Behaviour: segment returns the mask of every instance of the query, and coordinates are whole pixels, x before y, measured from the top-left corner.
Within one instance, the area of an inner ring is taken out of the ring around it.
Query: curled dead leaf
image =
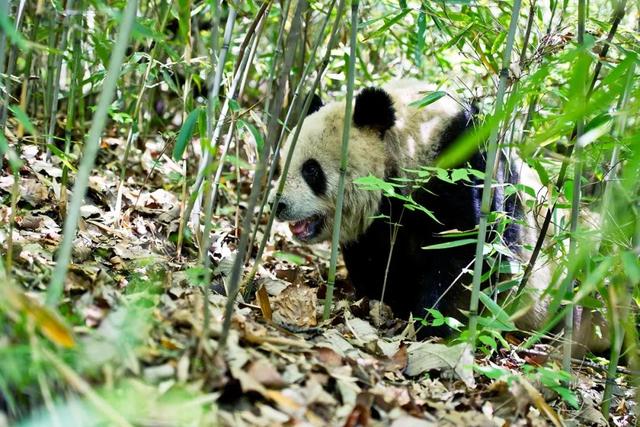
[[[270,302],[268,294],[264,286],[260,286],[256,294],[256,298],[260,306],[263,317],[269,321],[273,320],[272,319],[272,311]]]
[[[317,290],[304,285],[290,286],[284,290],[274,302],[274,308],[273,319],[277,322],[303,328],[313,327],[317,325],[316,313],[317,301]]]

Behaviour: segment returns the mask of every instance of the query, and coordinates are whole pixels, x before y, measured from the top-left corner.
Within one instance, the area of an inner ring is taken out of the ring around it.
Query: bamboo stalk
[[[581,196],[581,186],[583,158],[583,145],[581,139],[584,132],[584,118],[580,117],[577,122],[576,127],[576,142],[574,150],[574,156],[576,160],[574,166],[573,194],[571,210],[569,259],[574,259],[577,253],[577,234],[579,213]],[[571,353],[573,342],[573,310],[570,306],[565,317],[563,350],[564,354],[563,361],[563,369],[567,372],[571,372]],[[577,36],[579,45],[584,47],[584,40],[586,13],[586,4],[585,0],[578,0],[578,31]],[[565,280],[565,292],[563,292],[567,299],[571,300],[573,296],[574,280],[576,279],[570,273]],[[579,87],[580,99],[584,96],[584,88]]]
[[[5,62],[5,56],[4,52],[7,46],[7,35],[4,31],[4,29],[0,28],[0,85],[4,86],[3,82],[4,80],[3,78]],[[0,13],[6,16],[9,16],[9,0],[0,0]],[[5,102],[0,107],[3,110],[0,110],[0,117],[5,114],[4,112],[7,108],[7,103],[6,98],[8,95],[8,90],[5,96]],[[4,120],[0,124],[0,130],[4,130]]]
[[[51,112],[51,107],[53,100],[53,89],[55,77],[55,69],[57,45],[58,28],[56,16],[57,12],[56,4],[52,4],[54,10],[48,10],[48,13],[46,13],[48,26],[47,30],[48,36],[48,51],[46,59],[46,66],[45,89],[43,94],[44,104],[44,111],[45,117],[49,117]],[[44,119],[42,134],[46,135],[48,131],[48,127]],[[50,151],[47,149],[46,158],[50,159]]]
[[[132,122],[129,127],[125,144],[125,150],[121,164],[121,168],[120,173],[115,204],[113,209],[114,215],[114,220],[116,224],[120,224],[120,215],[124,186],[123,186],[127,169],[128,162],[130,151],[134,141],[137,137],[139,130],[138,122],[150,73],[153,67],[155,62],[159,44],[155,43],[151,49],[148,58],[148,63],[142,78],[136,101],[132,115]],[[171,9],[171,5],[167,4],[158,28],[159,33],[163,33]]]
[[[211,191],[211,210],[215,208],[217,200],[218,189],[223,169],[224,169],[224,162],[232,139],[236,118],[236,114],[232,114],[231,121],[221,152]],[[241,95],[238,89],[249,63],[250,55],[246,55],[244,49],[241,49],[241,55],[231,87],[229,91],[229,96],[226,103],[236,102]],[[253,23],[260,23],[265,22],[263,18],[269,7],[272,2],[265,2]],[[208,224],[210,232],[210,226],[212,210],[205,214],[205,230]],[[247,36],[252,35],[256,41],[260,39],[261,34],[261,30],[256,32],[250,31]],[[251,37],[246,37],[244,45],[247,45]],[[205,254],[208,250],[208,245],[203,248]],[[202,240],[210,238],[207,234]],[[257,25],[262,29],[262,25]]]
[[[30,92],[28,91],[33,58],[33,49],[31,49],[26,52],[26,56],[20,96],[20,107],[25,113],[29,113],[27,109]],[[44,6],[44,0],[38,0],[35,8],[34,15],[32,19],[32,23],[30,39],[32,40],[36,40],[41,17]],[[16,133],[18,138],[22,138],[24,134],[24,126],[20,122]],[[3,129],[5,124],[4,119],[0,116],[0,129]],[[8,96],[9,91],[7,91]]]
[[[106,122],[108,110],[113,98],[118,78],[125,55],[128,42],[135,19],[137,7],[137,0],[129,0],[126,5],[111,56],[108,69],[84,149],[84,153],[79,168],[68,213],[64,225],[62,242],[59,248],[54,272],[47,291],[47,304],[53,306],[57,305],[62,294],[64,281],[71,258],[71,251],[80,215],[80,208],[87,190],[89,178],[99,149],[100,138]]]
[[[290,146],[281,173],[275,197],[271,204],[271,208],[267,225],[265,227],[263,237],[252,269],[243,283],[245,285],[251,282],[256,273],[258,268],[275,219],[275,207],[281,200],[289,168],[301,128],[311,103],[313,95],[319,86],[320,81],[331,59],[331,52],[337,41],[338,31],[340,27],[345,4],[345,0],[340,0],[336,12],[336,17],[332,26],[331,33],[325,54],[318,68],[318,71],[300,112],[294,132],[289,142]],[[274,159],[279,156],[280,145],[278,145],[274,151]],[[275,172],[274,166],[270,172]],[[282,138],[279,143],[283,143]]]
[[[472,290],[469,313],[469,338],[471,346],[475,349],[479,296],[481,289],[481,279],[484,260],[483,251],[487,233],[487,223],[491,208],[492,183],[499,144],[498,138],[499,126],[492,128],[489,138],[485,171],[485,175],[481,203],[479,228],[475,254],[474,268]],[[504,97],[507,87],[511,58],[521,5],[521,0],[515,0],[513,6],[506,44],[503,54],[499,83],[496,96],[496,102],[494,112],[496,114],[500,113],[503,107]]]
[[[251,226],[253,221],[254,212],[261,189],[261,184],[265,174],[267,160],[272,149],[271,144],[272,138],[267,138],[262,148],[253,181],[246,212],[241,227],[243,231],[240,237],[240,240],[231,273],[222,329],[219,341],[218,352],[222,351],[225,347],[229,332],[236,297],[239,291],[241,273],[244,262],[244,257],[247,249]],[[295,34],[295,28],[300,26],[295,19],[292,25],[291,32]],[[304,7],[304,5],[298,5],[298,9]],[[300,18],[300,13],[295,14]],[[307,2],[302,0],[302,4]]]
[[[541,250],[558,202],[554,202],[552,206],[548,209],[540,229],[539,235],[518,287],[517,296],[522,293],[532,273]],[[615,8],[612,18],[612,25],[607,37],[607,41],[604,45],[600,56],[602,59],[606,58],[610,44],[617,31],[618,26],[624,15],[624,7],[622,8]],[[573,145],[568,148],[567,153],[563,161],[554,188],[561,189],[564,185],[569,163],[573,150]],[[601,69],[596,66],[590,87],[594,88]],[[576,133],[576,128],[574,128],[569,139],[574,140]],[[587,91],[586,101],[588,101],[594,90]],[[622,0],[626,5],[626,0]]]
[[[524,67],[526,59],[526,55],[533,23],[535,15],[536,5],[536,0],[530,0],[530,6],[528,16],[527,26],[525,32],[523,44],[521,50],[519,64],[520,68]]]
[[[626,304],[620,308],[620,294],[624,292],[624,286],[618,286],[614,285],[610,287],[608,309],[610,313],[609,327],[612,340],[610,359],[602,402],[602,412],[605,417],[609,417],[614,382],[617,374],[616,370],[623,344],[625,331],[624,324],[627,315]],[[618,161],[620,144],[616,144],[613,149],[610,164],[610,169],[605,176],[605,186],[603,197],[601,216],[602,220],[601,228],[605,231],[610,220],[609,210],[611,205],[614,182],[614,178],[618,176],[619,165]],[[624,91],[620,98],[617,108],[618,114],[614,136],[621,138],[624,134],[626,126],[626,118],[625,109],[633,87],[635,68],[635,62],[629,68]]]
[[[53,143],[53,139],[55,131],[56,122],[56,118],[58,110],[58,99],[60,88],[60,80],[63,60],[67,45],[70,18],[73,10],[74,0],[67,0],[65,10],[65,15],[62,22],[62,26],[63,28],[61,36],[59,51],[54,60],[55,63],[53,73],[52,89],[48,132],[46,138],[47,147],[46,152],[46,157],[49,158],[50,154],[50,150],[49,145]]]
[[[358,12],[359,0],[352,0],[351,9],[351,20],[350,51],[348,63],[347,86],[347,92],[345,102],[344,124],[342,138],[342,143],[340,171],[332,237],[331,253],[323,315],[325,321],[329,318],[333,302],[333,297],[341,223],[345,184],[348,162],[348,151],[352,117],[357,41]]]
[[[284,60],[276,81],[275,92],[272,98],[273,102],[267,122],[266,145],[273,147],[279,134],[278,130],[280,125],[279,120],[280,115],[284,102],[286,91],[287,83],[293,64],[295,57],[296,48],[300,41],[300,36],[302,24],[302,16],[308,5],[306,0],[300,0],[297,3],[289,34],[285,43]]]
[[[268,80],[268,84],[265,99],[264,114],[263,121],[267,121],[269,117],[271,98],[273,91],[273,87],[276,80],[276,67],[279,57],[282,53],[282,42],[285,28],[288,18],[291,0],[285,0],[281,13],[281,18],[278,33],[275,44],[275,49],[271,59],[271,62]]]
[[[193,228],[197,229],[202,201],[202,196],[199,191],[208,169],[212,161],[212,155],[215,151],[218,136],[227,112],[223,107],[219,116],[216,128],[212,132],[209,124],[207,138],[209,145],[208,147],[203,147],[203,156],[200,162],[196,180],[191,190],[191,194],[197,194],[196,198],[188,205],[181,222],[181,231],[185,227],[188,220]],[[211,87],[208,94],[208,107],[207,114],[212,118],[215,114],[215,109],[217,104],[224,67],[237,12],[233,7],[229,7],[229,12],[224,30],[223,43],[217,58],[216,65],[215,76]]]
[[[593,75],[598,76],[601,70],[604,59],[606,59],[610,45],[621,21],[625,14],[626,4],[627,0],[614,1],[614,6],[612,24],[605,43],[600,54],[600,60],[596,64]],[[594,78],[591,83],[588,90],[590,95],[593,91],[598,78]],[[587,11],[584,13],[588,13],[588,9]]]
[[[3,77],[5,73],[5,54],[7,46],[7,37],[5,31],[0,27],[0,87],[7,87]],[[3,104],[0,107],[0,132],[3,133],[6,120],[8,106],[9,92],[7,89],[6,91]],[[3,14],[8,17],[10,8],[9,5],[8,0],[0,0],[0,14]],[[8,82],[11,79],[7,79]]]
[[[266,183],[271,184],[276,171],[278,163],[280,148],[289,129],[289,125],[291,118],[294,113],[299,113],[300,107],[301,94],[307,77],[316,64],[314,60],[318,49],[323,39],[324,32],[331,16],[336,0],[332,0],[331,4],[327,7],[327,17],[323,22],[311,52],[309,56],[309,60],[304,68],[300,79],[295,90],[284,121],[274,151],[273,158]],[[271,186],[268,185],[265,190],[257,216],[256,223],[249,246],[251,247],[256,238],[259,228],[257,225],[261,219],[270,194]],[[269,236],[267,231],[263,236],[256,258],[256,263],[253,268],[256,269]],[[251,279],[253,274],[248,274]],[[306,117],[306,112],[302,117]],[[315,89],[311,93],[315,93]],[[304,105],[304,99],[302,101]]]
[[[82,88],[81,61],[82,57],[81,46],[81,31],[79,30],[82,20],[82,15],[79,14],[75,20],[75,25],[78,27],[73,30],[70,36],[72,39],[72,52],[70,88],[68,96],[68,102],[66,114],[65,131],[65,142],[64,151],[66,156],[70,155],[72,142],[72,134],[75,127],[77,104],[79,99],[78,92],[82,93]],[[67,187],[69,170],[66,162],[63,162],[63,166],[60,189],[60,213],[61,217],[66,217],[68,196]],[[82,0],[79,0],[78,8],[82,8]],[[26,97],[25,91],[27,86],[23,84],[23,93]]]
[[[210,234],[212,226],[212,217],[217,199],[217,189],[219,185],[226,157],[233,135],[235,127],[236,114],[232,113],[228,131],[223,144],[217,168],[211,184],[210,193],[207,198],[204,215],[204,224],[200,250],[200,261],[205,269],[205,279],[208,284],[211,272],[209,270],[210,262],[209,253],[210,239]],[[236,73],[229,89],[229,95],[224,105],[229,109],[230,102],[236,100],[236,90],[243,75],[248,62],[249,56],[245,55]],[[211,181],[208,178],[207,182]]]
[[[185,68],[185,78],[182,96],[182,123],[185,123],[186,120],[193,103],[191,89],[192,73],[188,66],[191,62],[192,56],[191,18],[189,15],[188,20],[188,27],[186,31],[184,51],[183,52],[184,62],[187,66]],[[185,208],[186,206],[188,182],[187,177],[188,166],[187,159],[183,157],[182,161],[184,174],[183,172],[182,187],[180,201],[180,219],[176,247],[176,255],[178,259],[181,258],[182,246],[184,239],[184,225],[186,222]],[[188,75],[186,71],[189,71]]]
[[[257,43],[261,36],[264,20],[270,6],[271,1],[264,3],[253,22],[252,27],[259,27],[258,31],[248,31],[238,55],[238,59],[234,77],[232,81],[215,128],[213,132],[213,144],[217,146],[217,142],[228,113],[232,101],[234,102],[241,96],[241,92],[238,87],[243,86],[242,81],[246,77],[249,66],[253,57],[251,54],[246,55],[245,48],[253,37]],[[220,156],[218,167],[214,176],[212,185],[209,185],[206,194],[206,198],[204,218],[204,224],[200,247],[200,261],[205,270],[205,281],[209,283],[211,272],[209,269],[210,261],[208,254],[210,243],[210,233],[212,225],[212,217],[216,204],[217,192],[227,152],[230,145],[235,127],[236,115],[232,114],[229,128],[222,147],[222,152]],[[205,180],[209,183],[210,179]]]

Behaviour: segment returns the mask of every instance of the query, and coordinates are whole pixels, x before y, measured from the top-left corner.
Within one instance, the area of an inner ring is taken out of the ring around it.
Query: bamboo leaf
[[[256,127],[252,124],[243,120],[239,119],[238,123],[244,126],[253,136],[257,151],[260,156],[261,151],[262,152],[264,144],[264,139],[262,135]]]
[[[422,98],[416,101],[410,103],[409,105],[414,107],[423,108],[435,102],[443,97],[447,95],[447,93],[443,91],[435,91],[428,94]]]
[[[30,42],[25,39],[16,29],[15,24],[10,17],[4,14],[5,13],[0,13],[0,27],[10,41],[17,46],[20,50],[24,51],[28,50],[30,46]]]
[[[174,148],[172,156],[175,161],[181,160],[186,149],[187,145],[191,140],[194,132],[195,126],[200,115],[204,110],[201,108],[196,108],[190,112],[182,126],[178,135]]]
[[[425,250],[444,249],[458,247],[471,244],[475,244],[477,241],[477,239],[461,239],[448,242],[431,245],[425,246],[421,248]]]
[[[67,168],[77,174],[77,170],[71,162],[69,156],[67,155],[53,144],[47,144],[47,146],[51,151],[51,152],[59,158]]]
[[[36,129],[24,111],[17,105],[9,105],[9,110],[13,113],[15,118],[20,122],[29,133],[33,135],[37,135],[38,133]]]
[[[493,316],[493,320],[499,322],[501,326],[506,329],[501,330],[513,330],[517,329],[515,325],[506,312],[488,295],[484,292],[479,292],[479,298],[482,303],[490,312]]]
[[[411,11],[411,9],[405,8],[398,13],[394,16],[388,19],[389,20],[385,19],[385,24],[378,29],[372,33],[368,34],[368,35],[366,40],[372,39],[379,36],[387,31],[391,27],[399,21]]]

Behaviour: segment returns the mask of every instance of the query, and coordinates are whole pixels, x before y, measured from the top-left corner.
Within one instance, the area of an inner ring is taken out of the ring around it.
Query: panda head
[[[339,181],[345,108],[344,102],[336,102],[324,105],[317,98],[312,104],[314,108],[303,123],[291,162],[282,197],[276,209],[277,219],[287,221],[295,238],[303,242],[314,243],[331,239]],[[378,211],[381,198],[380,192],[364,190],[357,187],[353,180],[370,174],[382,178],[385,173],[386,153],[385,138],[397,121],[392,97],[380,88],[366,88],[358,94],[354,103],[350,136],[340,239],[341,244],[356,240],[367,228]],[[287,141],[286,150],[291,146],[291,141]],[[287,153],[283,153],[282,160],[286,159]]]

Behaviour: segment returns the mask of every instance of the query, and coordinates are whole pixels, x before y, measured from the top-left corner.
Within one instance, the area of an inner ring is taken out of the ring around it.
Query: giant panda
[[[354,180],[372,175],[393,184],[412,177],[412,172],[421,167],[433,165],[438,155],[472,127],[473,111],[450,96],[443,97],[423,108],[411,105],[431,90],[429,84],[405,79],[382,87],[365,87],[355,97],[349,145],[340,240],[341,249],[349,276],[358,294],[373,299],[383,299],[399,317],[424,317],[426,308],[435,308],[444,315],[461,319],[469,307],[471,275],[475,248],[472,244],[437,250],[424,250],[423,247],[446,242],[443,233],[454,231],[471,231],[479,224],[482,180],[471,176],[468,181],[461,180],[453,183],[433,177],[417,188],[401,188],[397,190],[432,212],[435,219],[419,210],[406,209],[404,201],[383,195],[382,191],[361,188]],[[288,222],[294,238],[302,242],[315,243],[331,239],[340,171],[342,139],[345,109],[345,101],[323,104],[315,100],[313,109],[303,122],[280,200],[275,209],[278,220]],[[537,238],[541,212],[534,213],[527,208],[526,193],[506,197],[503,186],[494,190],[492,210],[501,209],[512,218],[502,235],[515,260],[525,265]],[[531,277],[515,324],[522,330],[536,330],[547,319],[548,298],[540,298],[550,281],[553,265],[549,260],[541,259]],[[513,155],[501,163],[497,171],[509,183],[523,182],[538,194],[544,194],[545,190],[534,172]],[[581,321],[574,329],[576,355],[583,349],[601,350],[608,346],[608,338],[594,335],[591,312],[584,309],[576,317]],[[478,151],[462,166],[484,172],[485,164],[483,153]],[[445,328],[421,328],[421,336],[447,335],[450,331]]]

